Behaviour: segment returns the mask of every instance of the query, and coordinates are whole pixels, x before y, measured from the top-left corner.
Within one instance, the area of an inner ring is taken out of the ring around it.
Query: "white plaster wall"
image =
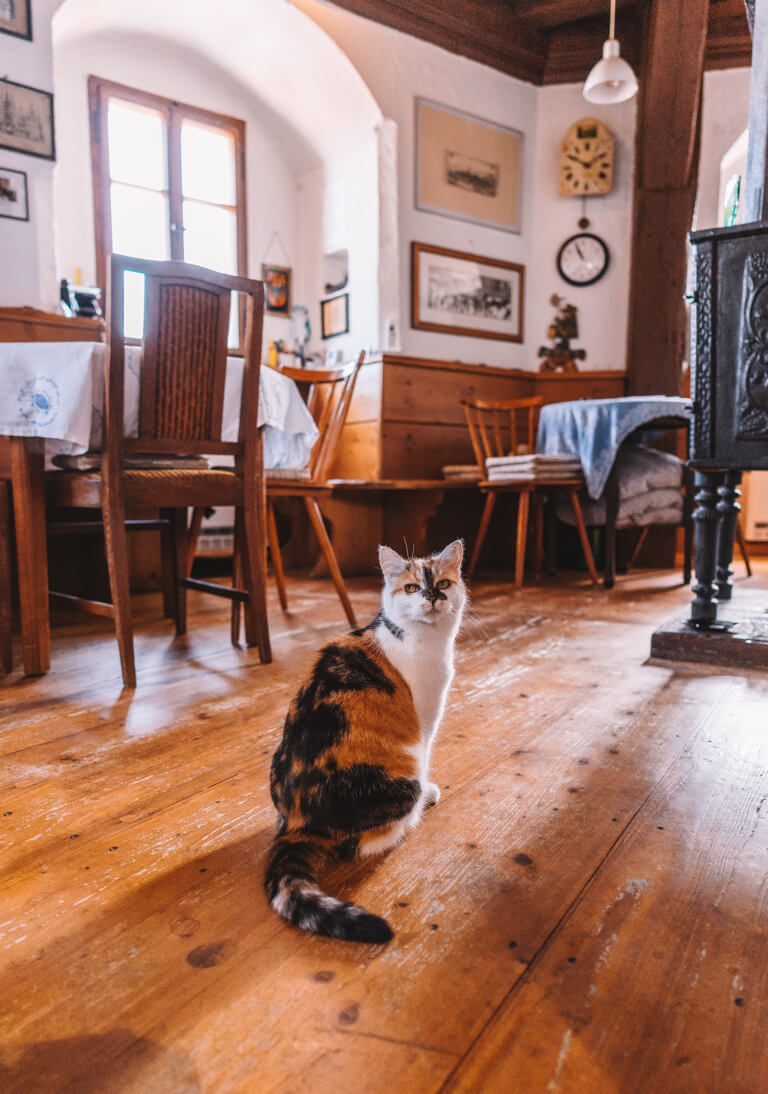
[[[314,155],[297,148],[297,142],[281,141],[278,129],[253,93],[239,86],[207,59],[179,44],[146,36],[105,33],[66,41],[57,48],[54,59],[58,112],[59,163],[55,183],[55,214],[59,276],[73,278],[77,266],[82,270],[84,284],[95,284],[95,249],[91,166],[89,136],[87,78],[91,74],[185,103],[243,119],[246,124],[247,227],[248,275],[259,279],[263,260],[295,266],[298,207],[295,163],[314,159]],[[287,338],[287,319],[266,315],[265,339]],[[276,240],[269,241],[277,231],[283,246]]]
[[[27,305],[48,310],[54,308],[58,293],[52,235],[52,199],[54,168],[53,162],[0,148],[0,165],[26,173],[28,185],[29,221],[25,222],[0,217],[0,306],[14,306]],[[60,0],[35,0],[32,6],[32,42],[0,33],[0,77],[47,91],[53,91],[52,66],[51,17]],[[55,117],[58,122],[58,104],[54,103]]]
[[[721,225],[721,211],[719,207],[720,177],[720,165],[722,159],[748,125],[750,68],[710,71],[704,75],[702,129],[699,171],[699,185],[694,222],[697,230]]]
[[[530,291],[526,293],[526,343],[521,345],[414,330],[410,326],[410,243],[414,240],[524,264],[529,280],[534,256],[534,209],[537,90],[531,85],[318,0],[294,0],[295,5],[308,14],[338,43],[361,74],[386,117],[398,126],[399,232],[399,288],[400,342],[406,354],[512,367],[536,367],[530,351]],[[414,191],[415,97],[424,97],[524,132],[523,230],[519,235],[417,210]]]
[[[580,371],[625,368],[632,217],[636,100],[610,106],[600,106],[584,101],[581,84],[548,86],[539,90],[535,168],[534,233],[531,285],[530,333],[529,352],[533,363],[539,346],[547,344],[546,331],[555,311],[548,301],[554,292],[578,307],[579,339],[573,345],[586,349],[586,361],[578,363]],[[596,117],[607,125],[615,139],[614,185],[611,194],[585,198],[559,197],[559,162],[561,141],[572,124],[582,117]],[[591,286],[573,287],[563,280],[556,270],[556,255],[564,240],[579,231],[578,220],[584,214],[591,220],[589,229],[605,241],[611,254],[608,270],[600,280]]]

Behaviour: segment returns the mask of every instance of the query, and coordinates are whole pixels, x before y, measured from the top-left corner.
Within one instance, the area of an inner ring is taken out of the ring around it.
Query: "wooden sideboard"
[[[465,397],[500,399],[542,395],[544,403],[568,401],[585,397],[618,397],[625,394],[625,372],[617,370],[551,374],[389,354],[370,358],[361,370],[331,478],[373,479],[441,479],[443,465],[475,463],[461,401]],[[385,542],[402,549],[404,541],[417,552],[433,549],[460,535],[470,547],[478,530],[483,499],[474,486],[463,489],[335,495],[323,502],[323,512],[329,522],[337,556],[345,575],[375,572],[377,544]],[[293,528],[287,551],[288,565],[308,563],[300,512],[287,512]],[[500,519],[493,523],[488,542],[488,557],[504,560],[510,554],[502,504]],[[315,572],[323,572],[321,560]]]
[[[397,354],[386,354],[369,359],[361,370],[331,478],[440,478],[443,465],[475,462],[461,403],[462,398],[508,399],[541,394],[545,404],[583,398],[617,397],[625,394],[625,373],[619,370],[553,374],[404,356]]]
[[[105,327],[104,320],[78,317],[68,317],[61,314],[45,312],[29,307],[20,307],[16,308],[0,307],[0,342],[100,341],[105,341]]]

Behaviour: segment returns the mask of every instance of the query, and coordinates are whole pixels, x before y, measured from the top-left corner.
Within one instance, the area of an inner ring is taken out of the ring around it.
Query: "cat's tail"
[[[266,873],[265,888],[270,904],[277,913],[294,925],[306,931],[333,938],[377,944],[389,942],[393,937],[393,932],[385,920],[353,904],[340,901],[322,892],[317,881],[318,872],[332,851],[332,845],[303,833],[287,832],[275,839]]]

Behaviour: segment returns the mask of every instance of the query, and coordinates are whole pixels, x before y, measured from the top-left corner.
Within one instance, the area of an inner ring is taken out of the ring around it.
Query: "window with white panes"
[[[90,76],[89,84],[96,221],[97,275],[100,285],[105,286],[107,255],[112,252],[153,260],[180,260],[228,274],[246,275],[244,172],[244,122]],[[143,277],[128,274],[125,287],[125,335],[130,338],[140,338],[143,325]],[[229,342],[232,347],[239,343],[239,314],[233,306]]]

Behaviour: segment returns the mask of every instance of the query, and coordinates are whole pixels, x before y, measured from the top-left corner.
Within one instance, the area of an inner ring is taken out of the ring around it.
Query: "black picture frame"
[[[7,19],[0,16],[0,33],[4,33],[31,41],[32,37],[31,4],[31,0],[17,0],[18,8],[18,13],[14,19]]]
[[[0,217],[25,221],[29,221],[29,211],[27,174],[19,170],[0,166]]]
[[[321,339],[329,339],[349,332],[349,293],[340,295],[325,299],[320,301],[321,321]]]
[[[49,160],[55,160],[55,139],[53,93],[5,79],[0,81],[0,148]]]

